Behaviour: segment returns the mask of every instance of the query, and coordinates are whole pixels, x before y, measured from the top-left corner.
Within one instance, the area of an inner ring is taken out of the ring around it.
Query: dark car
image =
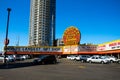
[[[91,58],[90,57],[89,55],[81,55],[80,61],[83,62],[87,62],[87,58]]]
[[[77,62],[78,61],[85,62],[88,60],[86,59],[90,57],[90,55],[80,55],[76,57]]]
[[[55,64],[57,61],[56,57],[54,56],[56,55],[40,55],[38,58],[34,59],[33,63],[36,64],[51,64],[51,63]]]

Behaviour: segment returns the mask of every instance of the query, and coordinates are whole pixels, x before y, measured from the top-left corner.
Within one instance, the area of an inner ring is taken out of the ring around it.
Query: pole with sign
[[[8,33],[9,22],[9,18],[11,9],[9,8],[7,8],[8,14],[7,21],[6,34],[5,40],[4,43],[5,47],[4,48],[4,64],[6,64],[7,60],[6,59],[7,47],[8,43],[9,45]]]

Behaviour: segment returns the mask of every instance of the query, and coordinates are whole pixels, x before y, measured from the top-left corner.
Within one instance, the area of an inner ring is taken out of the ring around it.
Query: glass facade
[[[30,13],[30,26],[29,30],[30,28],[29,33],[29,45],[32,46],[32,45],[37,46],[53,46],[55,38],[55,18],[56,4],[56,0],[31,0]]]

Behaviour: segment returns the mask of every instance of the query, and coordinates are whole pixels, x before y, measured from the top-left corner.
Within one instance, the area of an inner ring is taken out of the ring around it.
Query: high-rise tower
[[[31,0],[30,11],[30,21],[29,36],[29,45],[32,46],[32,45],[39,46],[53,46],[55,38],[55,18],[56,4],[56,0]]]

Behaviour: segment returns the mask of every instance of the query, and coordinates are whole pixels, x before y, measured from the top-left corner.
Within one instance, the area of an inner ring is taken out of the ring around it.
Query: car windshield
[[[49,55],[40,55],[39,58],[42,59],[48,56]]]
[[[106,59],[106,57],[100,57],[100,59]]]

